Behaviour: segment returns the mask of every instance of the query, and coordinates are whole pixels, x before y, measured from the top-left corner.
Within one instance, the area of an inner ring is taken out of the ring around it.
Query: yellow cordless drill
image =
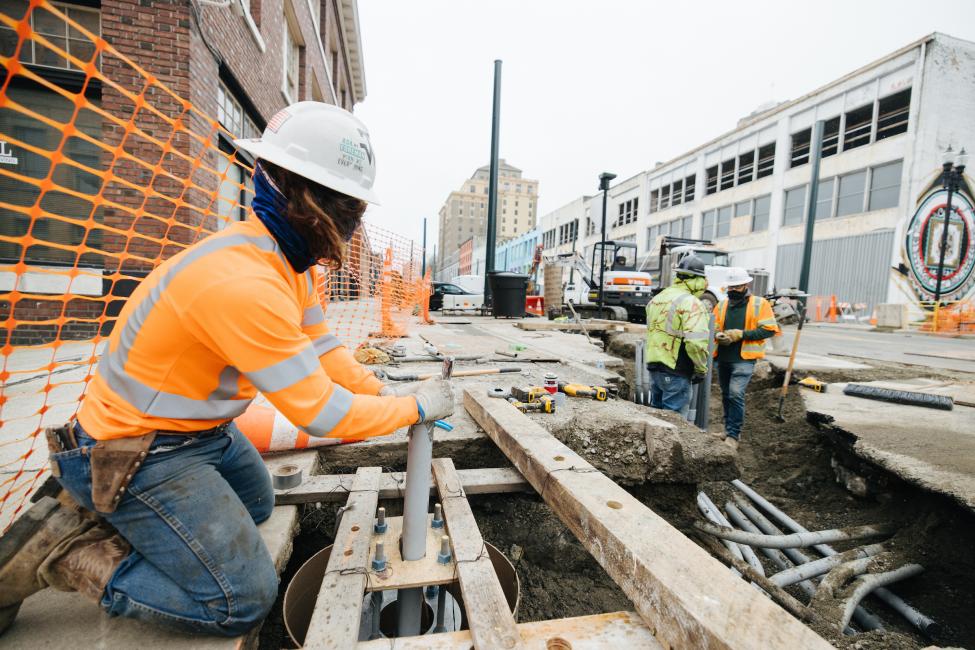
[[[576,397],[589,398],[598,401],[606,401],[608,398],[608,392],[606,388],[599,386],[594,386],[570,383],[558,383],[558,390],[569,396]]]

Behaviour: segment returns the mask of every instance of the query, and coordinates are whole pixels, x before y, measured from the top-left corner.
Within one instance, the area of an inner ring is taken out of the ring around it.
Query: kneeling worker
[[[709,314],[699,298],[707,288],[704,262],[696,256],[688,255],[679,262],[672,285],[659,293],[647,306],[647,334],[645,348],[645,360],[651,375],[651,407],[676,411],[686,418],[689,408],[692,383],[699,383],[707,374],[708,364]]]
[[[725,425],[724,432],[716,434],[735,450],[738,446],[744,415],[745,392],[754,371],[755,361],[764,357],[765,339],[779,335],[780,331],[769,302],[760,296],[749,295],[749,286],[753,279],[743,268],[731,268],[728,279],[727,298],[714,307],[716,330],[715,340],[718,344],[714,352],[721,391]]]
[[[256,449],[232,422],[260,391],[292,422],[312,436],[352,439],[389,434],[401,427],[450,415],[454,400],[448,383],[434,380],[394,389],[382,385],[328,329],[316,289],[320,263],[336,268],[343,262],[345,245],[359,226],[367,202],[373,201],[374,160],[365,125],[349,112],[318,102],[299,102],[276,114],[260,139],[237,140],[236,145],[257,158],[252,215],[172,256],[149,274],[126,301],[75,422],[49,433],[52,472],[71,499],[43,497],[0,537],[0,633],[12,623],[22,600],[47,586],[82,592],[110,615],[140,619],[185,632],[227,636],[240,636],[263,620],[277,598],[279,576],[256,525],[269,518],[276,500],[269,474]]]

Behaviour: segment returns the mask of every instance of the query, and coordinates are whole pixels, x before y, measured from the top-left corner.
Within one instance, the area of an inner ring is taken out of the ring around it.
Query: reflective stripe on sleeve
[[[320,437],[326,437],[348,413],[353,403],[353,393],[346,389],[336,384],[331,396],[322,409],[308,426],[303,428],[309,435]]]
[[[325,315],[321,305],[315,305],[304,310],[301,326],[303,327],[307,327],[321,323],[325,321]]]
[[[106,381],[110,389],[143,414],[174,419],[230,419],[243,413],[249,403],[249,399],[228,399],[229,380],[221,373],[220,384],[209,399],[198,400],[181,395],[166,392],[150,387],[128,374],[125,369],[130,351],[140,330],[154,307],[161,300],[163,293],[176,275],[195,262],[217,251],[234,246],[252,245],[264,251],[281,253],[276,243],[270,236],[252,237],[241,235],[215,236],[205,240],[196,247],[188,250],[149,291],[147,296],[137,305],[119,335],[119,342],[115,350],[106,352],[99,363],[97,371]]]
[[[320,369],[320,365],[313,346],[308,346],[290,357],[259,370],[245,373],[246,377],[263,393],[273,393],[287,388],[304,379]]]
[[[316,356],[319,357],[343,345],[339,338],[331,334],[327,334],[313,339],[313,346]]]
[[[681,335],[684,340],[704,340],[709,339],[711,333],[707,332],[685,332]]]

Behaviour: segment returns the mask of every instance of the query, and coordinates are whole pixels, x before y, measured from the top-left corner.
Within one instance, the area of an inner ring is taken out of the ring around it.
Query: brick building
[[[0,321],[11,316],[11,301],[3,298],[13,289],[31,296],[16,299],[11,344],[36,344],[59,338],[89,338],[97,332],[99,323],[71,319],[103,319],[103,334],[136,284],[158,262],[181,248],[165,242],[191,243],[208,231],[245,216],[250,181],[243,166],[218,153],[235,154],[231,139],[259,134],[274,112],[298,100],[318,100],[352,109],[366,94],[356,0],[231,0],[224,6],[199,0],[77,0],[49,3],[66,16],[102,38],[124,58],[103,53],[96,61],[101,73],[90,75],[36,40],[25,41],[17,56],[23,68],[41,78],[40,83],[16,72],[8,82],[9,66],[0,67],[0,87],[7,86],[0,102],[0,196],[17,206],[33,206],[40,191],[36,184],[22,180],[49,178],[68,192],[48,191],[42,199],[40,217],[0,207],[0,256]],[[42,6],[28,15],[31,29],[84,62],[94,56],[96,44],[68,25],[64,18]],[[0,56],[14,56],[18,41],[17,32],[0,22]],[[27,0],[4,0],[0,12],[18,21],[28,10]],[[66,158],[110,175],[100,176],[44,153],[60,150]],[[73,124],[82,137],[66,137],[57,124]],[[146,74],[173,92],[174,96],[146,82]],[[86,97],[87,103],[76,102],[58,89]],[[63,270],[76,266],[83,272],[72,279]],[[68,319],[60,324],[50,323],[60,315]]]

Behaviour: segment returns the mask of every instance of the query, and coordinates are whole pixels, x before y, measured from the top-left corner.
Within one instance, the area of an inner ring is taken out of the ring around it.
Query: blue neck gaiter
[[[279,245],[293,269],[298,273],[302,273],[316,263],[303,237],[295,230],[286,217],[287,199],[274,184],[259,163],[255,167],[254,179],[255,193],[251,206],[257,216],[269,231]]]

